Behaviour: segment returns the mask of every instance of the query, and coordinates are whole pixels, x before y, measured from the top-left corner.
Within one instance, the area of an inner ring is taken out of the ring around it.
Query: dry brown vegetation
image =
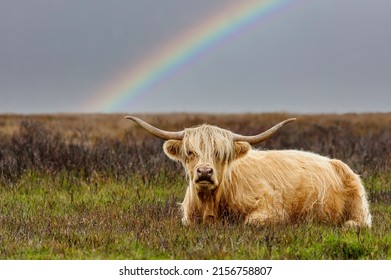
[[[0,163],[2,179],[10,180],[17,179],[26,170],[30,169],[54,173],[62,171],[82,173],[88,178],[94,173],[113,173],[121,177],[133,172],[146,172],[154,174],[163,170],[177,172],[176,166],[166,158],[161,149],[162,141],[152,137],[141,128],[124,119],[122,115],[46,115],[41,116],[0,116]],[[345,161],[357,172],[364,176],[389,170],[391,162],[391,114],[350,114],[348,115],[293,115],[298,121],[287,126],[271,139],[257,147],[263,149],[298,149],[310,151]],[[206,115],[182,114],[170,114],[168,115],[141,115],[146,121],[168,130],[179,130],[202,123],[211,123],[245,135],[255,134],[292,115],[281,114]]]

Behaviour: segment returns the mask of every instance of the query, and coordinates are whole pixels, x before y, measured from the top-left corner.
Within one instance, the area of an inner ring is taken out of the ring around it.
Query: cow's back
[[[254,209],[260,208],[283,220],[297,220],[314,218],[323,222],[336,222],[343,218],[346,196],[346,191],[341,173],[337,172],[331,159],[313,153],[294,150],[278,151],[263,151],[251,150],[247,156],[235,162],[231,169],[234,188],[242,193],[238,197],[256,197],[256,200],[247,199],[250,203],[254,203]],[[353,176],[357,176],[349,169],[344,171]]]

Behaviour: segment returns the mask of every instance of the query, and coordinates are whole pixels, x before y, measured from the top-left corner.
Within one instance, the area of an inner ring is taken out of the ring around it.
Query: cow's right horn
[[[136,122],[137,123],[150,133],[155,136],[164,140],[171,140],[169,139],[178,140],[182,140],[184,136],[184,132],[183,131],[173,132],[165,131],[157,128],[134,116],[126,116],[125,119],[128,119]]]
[[[296,118],[291,118],[281,122],[264,132],[257,135],[251,136],[245,136],[237,134],[233,134],[234,138],[234,141],[244,141],[249,143],[250,144],[255,144],[260,143],[266,140],[276,133],[281,127],[288,123],[296,120]]]

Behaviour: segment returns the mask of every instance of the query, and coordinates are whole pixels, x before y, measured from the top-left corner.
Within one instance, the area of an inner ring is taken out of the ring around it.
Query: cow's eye
[[[227,159],[226,155],[221,153],[217,151],[216,150],[214,154],[215,158],[216,159],[217,159],[222,162],[226,161],[226,157]]]
[[[189,150],[190,151],[187,151],[186,155],[187,161],[190,161],[194,159],[196,155],[197,154],[193,151]]]

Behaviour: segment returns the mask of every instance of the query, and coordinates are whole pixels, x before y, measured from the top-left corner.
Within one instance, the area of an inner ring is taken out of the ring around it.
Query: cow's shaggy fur
[[[232,132],[210,125],[202,125],[197,127],[185,129],[183,140],[167,140],[164,145],[164,151],[169,157],[182,163],[186,171],[189,183],[184,200],[182,204],[183,216],[182,220],[184,224],[191,224],[200,221],[216,220],[226,215],[242,218],[245,223],[261,225],[267,223],[307,221],[313,221],[322,223],[364,227],[371,227],[371,219],[366,194],[360,179],[348,166],[339,160],[331,159],[313,153],[294,150],[276,151],[261,151],[252,149],[248,143],[233,141]],[[212,168],[213,172],[210,182],[197,182],[197,170],[200,166]]]

